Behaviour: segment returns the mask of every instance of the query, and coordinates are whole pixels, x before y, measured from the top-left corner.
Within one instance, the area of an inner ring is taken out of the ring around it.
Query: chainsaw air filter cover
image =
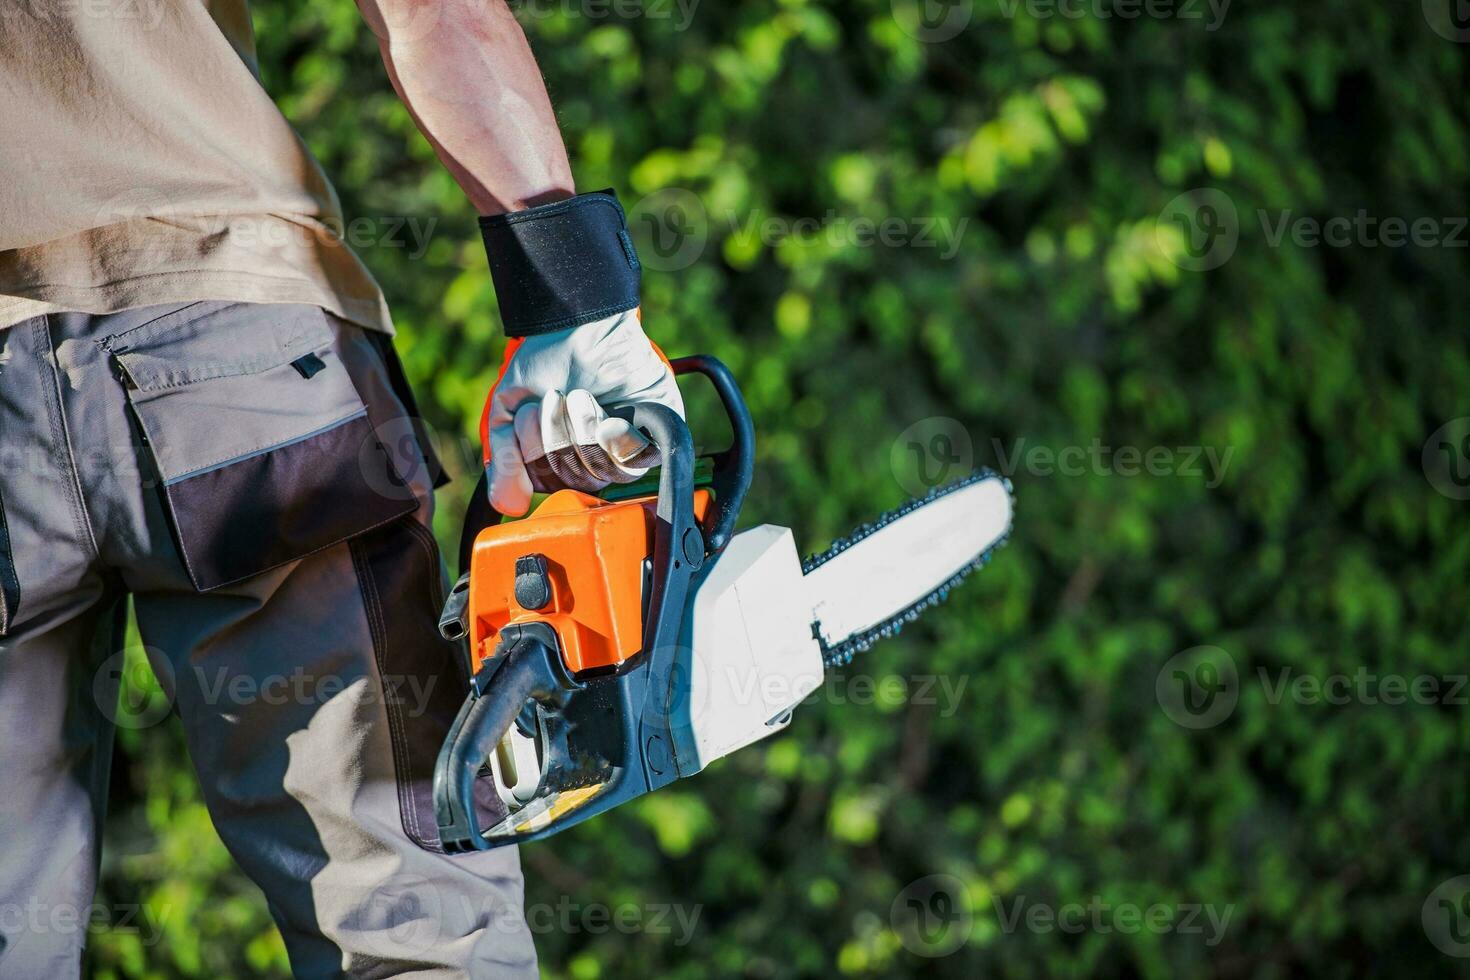
[[[576,678],[593,671],[616,671],[643,648],[644,567],[654,552],[657,497],[614,502],[568,489],[553,493],[526,519],[484,528],[475,540],[470,566],[468,620],[472,670],[477,673],[494,654],[504,627],[544,621],[555,630],[565,668]],[[702,522],[709,510],[710,494],[706,489],[694,493],[694,516]]]

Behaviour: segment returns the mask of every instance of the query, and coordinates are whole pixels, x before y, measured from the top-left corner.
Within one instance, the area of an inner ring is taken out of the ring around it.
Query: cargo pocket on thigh
[[[334,348],[335,336],[322,309],[305,305],[199,303],[104,340],[158,474],[162,495],[184,566],[195,588],[202,592],[228,585],[323,549],[415,510],[418,500],[379,492],[362,469],[363,448],[376,438],[364,404]]]

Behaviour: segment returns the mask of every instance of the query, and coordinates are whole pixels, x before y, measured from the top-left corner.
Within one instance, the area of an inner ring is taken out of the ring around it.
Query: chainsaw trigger
[[[533,738],[537,731],[537,714],[535,702],[528,701],[516,718],[515,725],[518,732],[528,738]]]

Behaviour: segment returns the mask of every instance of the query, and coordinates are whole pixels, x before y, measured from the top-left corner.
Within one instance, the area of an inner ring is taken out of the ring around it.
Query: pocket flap
[[[334,336],[322,310],[301,306],[264,307],[271,314],[258,319],[255,306],[247,329],[240,326],[238,304],[207,304],[202,316],[195,305],[110,339],[108,345],[128,386],[130,399],[164,484],[170,485],[218,466],[311,437],[367,411],[333,345]]]
[[[323,310],[295,305],[251,304],[251,322],[248,332],[238,329],[240,303],[198,303],[109,338],[104,345],[124,369],[131,386],[142,392],[160,391],[218,378],[252,374],[287,364],[331,345],[333,335]]]

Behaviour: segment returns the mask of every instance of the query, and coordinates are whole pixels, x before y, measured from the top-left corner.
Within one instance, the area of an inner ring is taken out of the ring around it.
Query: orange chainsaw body
[[[507,626],[547,622],[558,635],[563,662],[574,676],[589,671],[612,671],[643,649],[643,563],[652,556],[656,518],[656,495],[614,502],[568,489],[552,493],[527,518],[485,527],[475,538],[471,557],[467,614],[472,672],[477,672],[496,650],[499,634]],[[548,603],[537,609],[526,609],[516,600],[516,561],[532,554],[543,558],[550,595]],[[694,492],[694,512],[703,521],[712,497],[706,489]]]

